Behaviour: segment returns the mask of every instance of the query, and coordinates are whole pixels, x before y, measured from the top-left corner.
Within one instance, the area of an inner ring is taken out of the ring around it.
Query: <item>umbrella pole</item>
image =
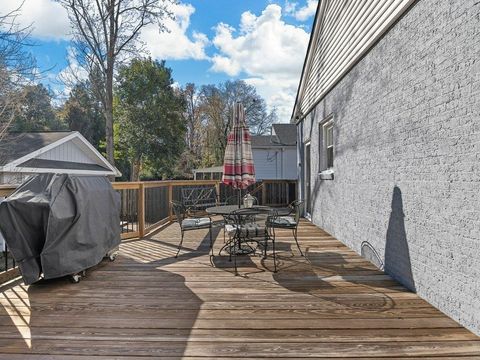
[[[238,205],[239,209],[241,207],[242,189],[240,188],[238,188]]]

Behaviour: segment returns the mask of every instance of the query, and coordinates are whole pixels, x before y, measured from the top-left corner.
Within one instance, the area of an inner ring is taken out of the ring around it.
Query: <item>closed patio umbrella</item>
[[[239,197],[242,190],[255,183],[255,172],[251,146],[251,135],[245,121],[245,113],[243,104],[238,102],[234,105],[233,114],[233,122],[232,130],[228,136],[225,152],[222,182],[227,185],[239,190]]]

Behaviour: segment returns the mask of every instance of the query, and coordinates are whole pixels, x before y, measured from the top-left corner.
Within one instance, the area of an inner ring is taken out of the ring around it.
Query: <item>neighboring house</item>
[[[0,184],[21,184],[29,175],[41,173],[63,173],[83,175],[120,176],[120,172],[113,166],[78,132],[44,132],[10,133],[0,141]]]
[[[252,153],[255,167],[256,181],[267,180],[297,180],[297,161],[296,138],[296,126],[293,124],[272,124],[271,135],[254,135],[251,140],[252,148]],[[193,170],[194,179],[198,180],[211,179],[221,179],[223,172],[223,165],[214,167],[197,169]]]
[[[271,135],[252,136],[252,153],[254,162],[257,181],[264,180],[297,180],[296,128],[294,124],[273,124],[272,127]]]
[[[480,65],[480,3],[473,1],[425,0],[413,1],[346,1],[322,0],[319,5],[291,121],[297,124],[298,136],[300,195],[306,202],[306,211],[312,222],[383,267],[385,271],[450,316],[480,335]]]

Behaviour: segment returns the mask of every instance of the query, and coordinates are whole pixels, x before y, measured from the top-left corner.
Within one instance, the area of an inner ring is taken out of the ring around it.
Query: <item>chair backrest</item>
[[[186,188],[182,188],[182,202],[185,207],[195,206],[205,204],[215,204],[217,199],[217,193],[215,187],[190,187]]]
[[[300,217],[302,213],[302,210],[304,202],[305,201],[295,200],[289,206],[293,208],[291,209],[295,212],[294,213],[295,222],[298,224]]]
[[[179,201],[172,200],[171,203],[172,209],[174,213],[179,224],[182,225],[182,221],[184,220],[185,216],[185,208],[182,203],[178,202]]]
[[[228,217],[233,220],[233,222],[237,225],[244,225],[248,223],[255,223],[255,217],[259,215],[265,214],[265,212],[264,211],[253,208],[243,208],[234,211],[229,214]]]
[[[225,201],[225,205],[238,205],[238,195],[234,195],[227,197]]]

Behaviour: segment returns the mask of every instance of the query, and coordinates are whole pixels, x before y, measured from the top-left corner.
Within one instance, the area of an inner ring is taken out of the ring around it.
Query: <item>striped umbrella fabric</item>
[[[255,183],[255,172],[251,146],[251,136],[248,128],[245,122],[245,111],[242,103],[238,102],[234,105],[233,114],[233,126],[232,130],[228,136],[224,159],[223,174],[222,182],[237,189],[244,189]]]

